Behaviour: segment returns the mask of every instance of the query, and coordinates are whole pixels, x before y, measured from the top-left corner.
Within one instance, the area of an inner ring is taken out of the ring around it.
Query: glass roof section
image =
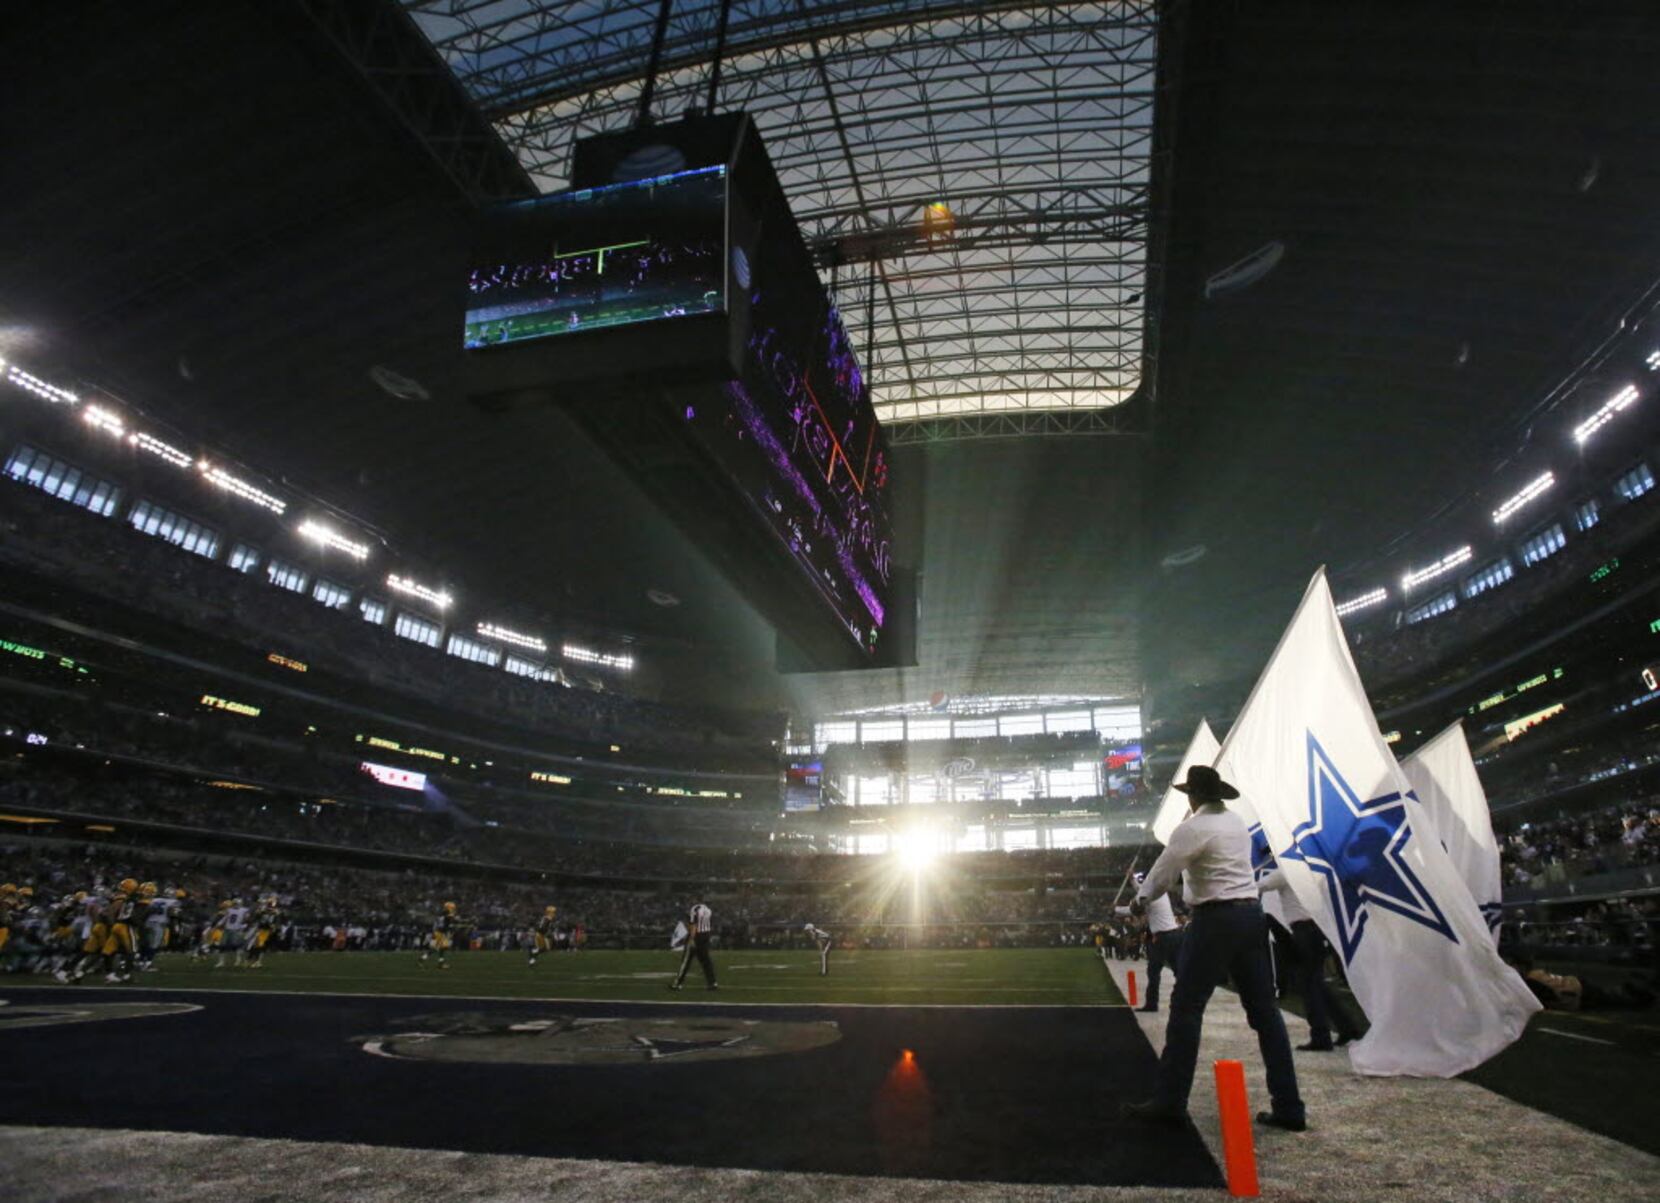
[[[866,363],[879,413],[887,423],[966,415],[1108,408],[1129,399],[1141,377],[1156,49],[1156,2],[1019,4],[868,0],[731,0],[718,80],[718,110],[746,110],[755,119],[803,230]],[[542,191],[564,188],[573,141],[634,124],[649,63],[660,0],[404,0],[413,18]],[[720,0],[673,0],[651,107],[661,121],[707,105],[721,9]]]

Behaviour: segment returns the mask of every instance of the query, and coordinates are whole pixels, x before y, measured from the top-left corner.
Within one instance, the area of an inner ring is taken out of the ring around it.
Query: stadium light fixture
[[[1645,364],[1650,371],[1660,370],[1660,348],[1649,353],[1645,360]]]
[[[1583,445],[1592,435],[1638,399],[1639,394],[1636,386],[1628,384],[1612,397],[1585,421],[1575,428],[1573,433],[1575,441]]]
[[[1554,473],[1547,471],[1529,483],[1516,494],[1508,499],[1493,511],[1492,517],[1495,524],[1501,524],[1529,503],[1551,488],[1555,482]]]
[[[387,587],[394,591],[423,600],[441,610],[447,609],[453,602],[453,596],[445,591],[431,589],[412,580],[395,574],[389,574],[386,580]]]
[[[242,499],[267,509],[279,515],[283,515],[288,507],[287,502],[204,460],[196,465],[208,482]]]
[[[1471,560],[1473,556],[1473,548],[1467,545],[1455,551],[1449,553],[1433,564],[1421,569],[1409,570],[1402,578],[1402,592],[1408,592],[1418,585],[1425,583],[1446,573]]]
[[[301,523],[297,529],[300,535],[325,547],[341,551],[359,561],[366,560],[371,550],[367,544],[356,542],[345,537],[324,524],[313,520],[308,520]]]
[[[128,437],[130,444],[171,464],[176,467],[189,468],[193,465],[194,461],[192,456],[164,441],[142,432],[135,432]]]
[[[537,637],[520,633],[493,624],[481,622],[476,625],[476,632],[483,638],[510,645],[542,652],[548,650],[545,641]]]
[[[76,404],[79,400],[79,395],[55,385],[22,369],[15,364],[7,365],[5,378],[11,383],[42,399],[55,404]]]
[[[82,412],[82,418],[90,426],[118,438],[124,437],[126,433],[125,423],[119,415],[108,409],[94,404],[89,404]]]
[[[575,645],[565,644],[562,648],[562,654],[564,658],[605,668],[609,668],[624,672],[631,671],[634,665],[633,656],[612,654],[598,652]]]
[[[1388,590],[1381,587],[1336,605],[1335,609],[1339,617],[1371,608],[1384,602],[1388,597]]]

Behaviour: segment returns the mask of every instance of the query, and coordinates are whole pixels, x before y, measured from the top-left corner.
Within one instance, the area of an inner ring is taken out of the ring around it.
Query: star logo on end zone
[[[456,1012],[411,1017],[402,1022],[411,1030],[355,1038],[365,1052],[385,1058],[466,1063],[597,1065],[632,1065],[740,1059],[805,1052],[840,1041],[842,1032],[835,1021],[782,1021],[709,1016],[667,1018],[589,1017],[542,1013],[517,1015]]]

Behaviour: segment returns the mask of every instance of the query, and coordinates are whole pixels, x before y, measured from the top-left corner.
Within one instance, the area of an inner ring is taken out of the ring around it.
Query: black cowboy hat
[[[1214,768],[1202,765],[1195,765],[1190,768],[1185,782],[1174,783],[1173,788],[1193,798],[1208,800],[1230,800],[1240,797],[1238,789],[1223,780]]]

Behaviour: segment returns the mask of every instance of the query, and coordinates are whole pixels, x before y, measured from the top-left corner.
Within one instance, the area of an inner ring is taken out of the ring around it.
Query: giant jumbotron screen
[[[474,349],[719,311],[725,309],[726,168],[720,165],[650,179],[564,192],[502,207],[477,249],[469,277],[463,344]]]
[[[483,215],[468,278],[464,335],[475,397],[548,401],[565,406],[773,623],[807,668],[853,668],[907,660],[907,638],[894,639],[893,552],[888,497],[889,453],[851,338],[825,289],[759,138],[741,114],[588,139],[578,144],[569,191],[492,208]],[[640,179],[624,178],[643,162],[676,166]]]

